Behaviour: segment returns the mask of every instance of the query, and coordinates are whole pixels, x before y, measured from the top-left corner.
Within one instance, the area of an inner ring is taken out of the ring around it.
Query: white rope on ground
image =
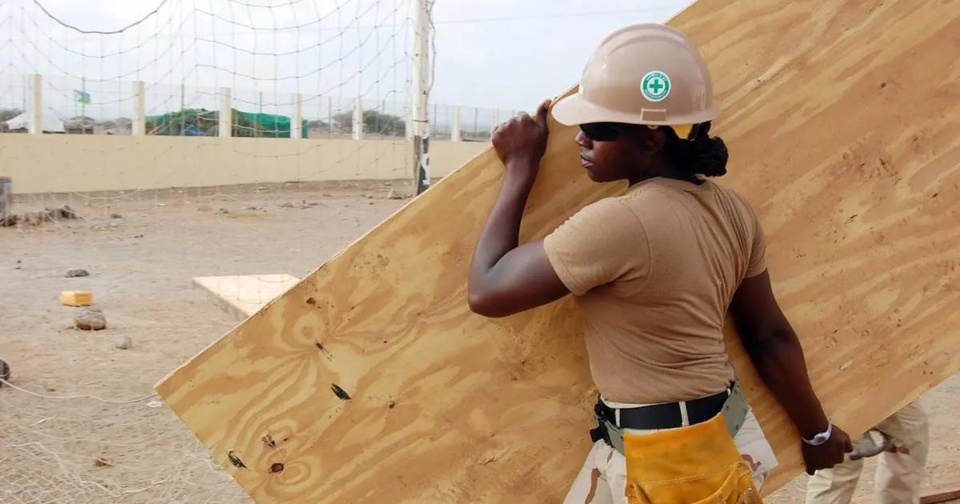
[[[242,502],[242,491],[222,470],[219,465],[193,437],[176,434],[183,429],[178,418],[168,410],[141,402],[155,395],[125,400],[101,397],[91,394],[52,395],[34,392],[4,380],[0,393],[0,480],[0,504],[96,504],[106,502],[122,504],[139,504],[225,502]]]
[[[27,394],[46,399],[59,400],[66,400],[89,399],[108,404],[131,404],[141,402],[153,398],[158,397],[156,393],[152,393],[146,396],[129,400],[116,400],[104,399],[96,396],[88,395],[56,396],[48,395],[35,392],[17,386],[4,379],[0,378],[0,383],[13,389]]]
[[[113,491],[107,486],[100,482],[83,480],[78,474],[77,478],[77,482],[87,485],[95,486],[99,489],[106,492],[114,497],[120,497],[123,495],[130,495],[142,493],[150,490],[154,488],[168,483],[180,474],[183,470],[180,470],[168,477],[137,489],[128,490],[122,489],[118,491]],[[10,448],[22,448],[32,446],[36,447],[49,455],[56,460],[61,470],[66,473],[70,470],[62,459],[56,452],[37,442],[32,442],[16,445],[11,445]],[[180,460],[184,460],[193,455],[186,453]],[[183,468],[183,463],[178,465]]]

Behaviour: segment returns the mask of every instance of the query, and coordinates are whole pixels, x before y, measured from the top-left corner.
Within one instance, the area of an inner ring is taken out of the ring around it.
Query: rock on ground
[[[81,309],[79,313],[75,316],[74,321],[77,328],[81,330],[87,330],[98,331],[106,328],[106,321],[101,309],[85,307]]]
[[[132,348],[132,341],[130,337],[126,336],[122,336],[114,340],[114,347],[118,349],[124,350]]]
[[[32,225],[36,226],[46,222],[54,222],[64,220],[71,220],[78,219],[78,216],[74,210],[67,205],[60,208],[47,208],[38,212],[33,212],[17,215],[8,215],[0,221],[0,227],[14,227],[20,225]]]
[[[73,220],[78,218],[74,210],[69,205],[65,205],[60,208],[47,208],[38,216],[43,220],[57,221],[60,220]]]
[[[2,360],[0,360],[0,379],[7,381],[9,381],[11,377],[11,372],[10,368],[8,364]],[[0,387],[2,387],[4,383],[0,382]]]
[[[85,277],[89,276],[89,272],[84,269],[71,269],[67,271],[66,277],[70,278],[81,277]]]

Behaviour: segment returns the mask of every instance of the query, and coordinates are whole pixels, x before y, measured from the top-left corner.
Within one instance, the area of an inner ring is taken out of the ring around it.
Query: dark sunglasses
[[[618,138],[631,126],[617,123],[607,122],[593,123],[581,124],[580,127],[584,134],[593,141],[612,141]],[[711,121],[706,122],[693,125],[685,140],[693,140],[706,135],[710,131],[711,125]]]
[[[580,125],[581,130],[591,141],[613,141],[620,137],[624,132],[624,128],[616,123],[604,122],[598,123],[589,123]]]

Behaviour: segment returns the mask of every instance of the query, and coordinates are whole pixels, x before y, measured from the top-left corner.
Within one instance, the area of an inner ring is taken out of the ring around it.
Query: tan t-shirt
[[[765,271],[763,230],[749,204],[740,194],[709,181],[700,184],[657,177],[634,185],[625,195],[603,199],[582,209],[544,239],[545,250],[557,274],[574,295],[586,319],[586,343],[593,380],[605,399],[616,402],[653,403],[692,399],[722,391],[734,376],[723,346],[722,325],[731,299],[741,280]]]

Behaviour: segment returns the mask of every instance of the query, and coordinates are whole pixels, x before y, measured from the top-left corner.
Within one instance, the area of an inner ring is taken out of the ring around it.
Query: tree
[[[18,116],[24,112],[19,109],[0,109],[0,122],[4,122]]]
[[[375,110],[365,110],[363,113],[363,133],[387,136],[405,136],[405,124],[403,118],[394,115],[381,113]],[[348,111],[333,116],[334,123],[338,129],[344,132],[349,132],[353,130],[353,111]]]
[[[173,136],[195,135],[204,136],[216,136],[219,123],[218,112],[201,109],[188,109],[172,113],[156,116],[148,117],[146,121],[147,132],[152,135]]]

